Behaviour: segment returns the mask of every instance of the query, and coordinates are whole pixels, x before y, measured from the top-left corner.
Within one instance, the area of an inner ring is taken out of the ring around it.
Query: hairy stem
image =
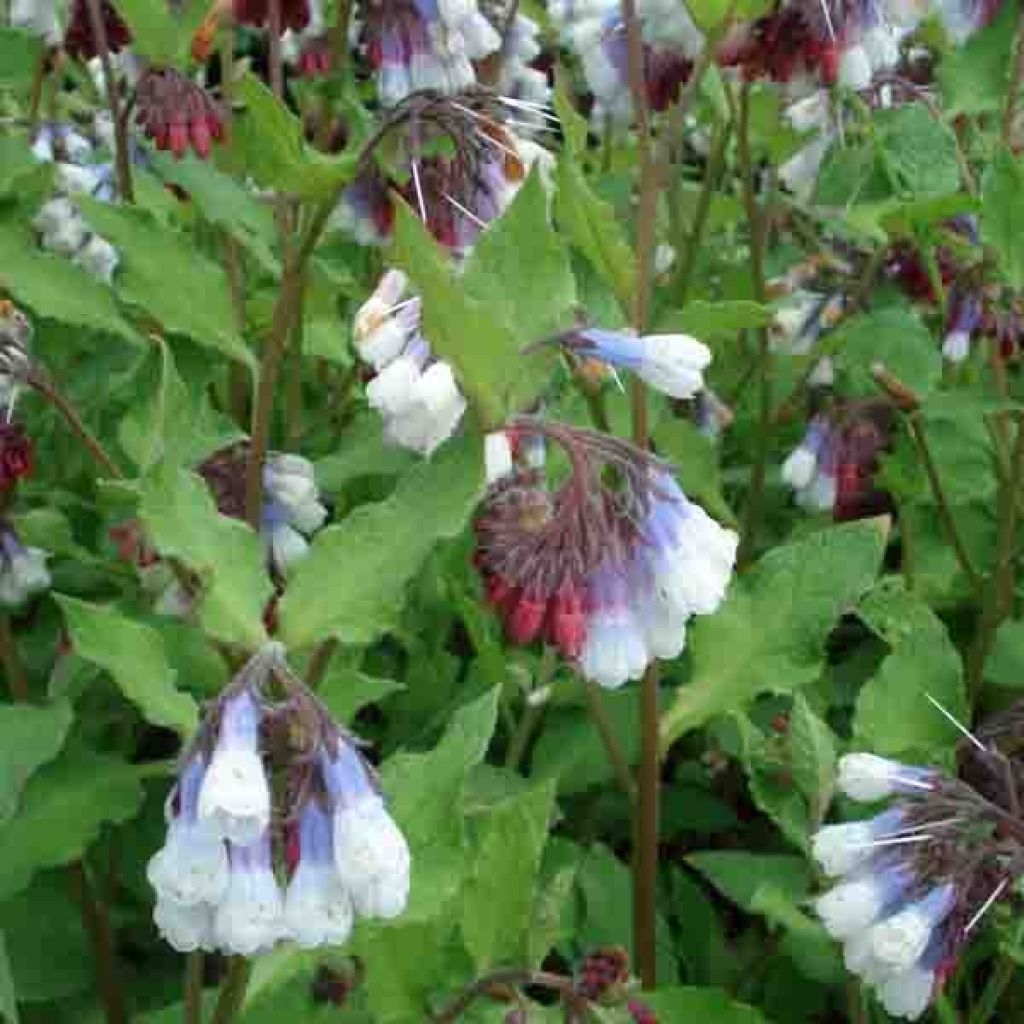
[[[82,918],[92,949],[97,978],[97,984],[104,1009],[107,1024],[128,1024],[128,1013],[123,990],[120,982],[114,934],[106,905],[95,895],[84,864],[80,860],[72,863],[68,869],[73,895],[79,904]]]
[[[220,994],[215,1008],[211,1024],[232,1024],[242,1007],[252,968],[250,960],[243,956],[233,956],[230,961],[228,969],[221,984]]]
[[[184,978],[184,1019],[183,1024],[202,1024],[202,996],[205,960],[203,952],[198,950],[187,954],[186,959]]]
[[[757,444],[743,518],[742,537],[738,559],[741,565],[747,563],[755,550],[763,516],[772,415],[772,365],[768,328],[756,329],[759,391],[758,407]],[[750,142],[750,83],[744,83],[740,90],[737,119],[738,149],[744,203],[750,236],[750,267],[754,301],[763,304],[766,298],[764,260],[766,237],[764,220],[758,203],[755,170]]]
[[[115,134],[115,167],[119,194],[125,202],[135,202],[131,167],[131,159],[127,135],[127,123],[123,112],[119,86],[114,73],[100,0],[86,0],[90,23],[103,72],[107,103]]]

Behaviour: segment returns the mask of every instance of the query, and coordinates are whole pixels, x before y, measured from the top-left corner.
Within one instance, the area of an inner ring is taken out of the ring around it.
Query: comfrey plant
[[[288,938],[305,947],[341,944],[348,938],[356,916],[393,918],[404,912],[410,888],[410,856],[406,841],[386,809],[373,769],[363,758],[353,737],[334,723],[326,709],[288,668],[280,645],[271,643],[250,659],[210,709],[191,745],[182,753],[179,777],[167,805],[168,834],[164,845],[150,861],[147,875],[158,896],[153,917],[163,937],[178,951],[214,950],[247,956],[268,950]]]
[[[970,760],[978,777],[977,786],[936,769],[913,766],[862,753],[848,754],[839,763],[838,789],[853,801],[871,803],[888,800],[888,808],[869,819],[824,827],[813,837],[813,853],[826,875],[840,881],[816,901],[816,910],[828,931],[843,943],[846,967],[874,988],[889,1014],[914,1021],[923,1015],[991,907],[1014,896],[1013,886],[1024,868],[1024,833],[1020,825],[1016,767],[995,745],[987,746],[970,734]]]
[[[477,545],[473,559],[483,579],[487,598],[503,621],[509,640],[523,645],[541,638],[578,666],[585,677],[612,689],[640,677],[653,658],[676,658],[683,649],[688,618],[714,612],[725,596],[736,553],[737,535],[719,525],[682,493],[668,466],[622,440],[541,420],[521,417],[487,440],[487,473],[490,487],[476,520]],[[540,446],[548,441],[562,450],[571,465],[569,478],[553,491],[546,482]],[[615,484],[605,482],[609,469],[616,478]]]

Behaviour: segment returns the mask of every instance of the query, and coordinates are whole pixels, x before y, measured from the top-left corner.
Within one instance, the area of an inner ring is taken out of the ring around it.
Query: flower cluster
[[[406,841],[386,808],[373,772],[360,754],[354,740],[333,722],[325,708],[288,669],[279,645],[270,644],[251,659],[217,701],[183,758],[180,774],[167,806],[168,830],[165,844],[150,861],[147,874],[157,896],[153,919],[164,938],[178,951],[202,949],[249,956],[270,949],[286,938],[308,948],[346,941],[356,916],[394,918],[404,911],[409,893],[410,857]],[[280,772],[282,800],[274,801],[269,772]],[[273,687],[279,688],[283,700],[273,703]]]
[[[829,933],[843,942],[846,966],[873,987],[890,1015],[914,1020],[922,1015],[984,914],[1004,895],[1021,867],[1021,836],[1016,817],[1010,824],[1002,809],[968,784],[935,770],[902,764],[868,754],[851,754],[840,760],[838,787],[850,799],[866,803],[894,797],[891,807],[871,819],[823,827],[813,839],[813,852],[825,873],[839,882],[817,900],[817,911]],[[1005,777],[1002,755],[973,739],[991,771]]]
[[[88,162],[95,150],[91,141],[69,125],[43,125],[34,142],[32,151],[39,161],[54,163],[56,194],[41,206],[33,220],[43,248],[69,257],[95,278],[110,283],[119,262],[118,253],[110,243],[91,230],[71,197],[75,195],[85,195],[109,201],[113,194],[113,167],[110,163],[96,164]]]
[[[608,688],[639,678],[653,658],[675,658],[684,647],[686,621],[694,614],[711,614],[723,601],[735,559],[737,537],[688,500],[664,464],[620,439],[525,417],[513,421],[506,432],[489,436],[487,445],[489,490],[476,521],[475,562],[483,578],[486,594],[513,642],[524,644],[540,638],[556,646],[564,657],[577,662],[582,675]],[[543,439],[563,449],[572,469],[568,480],[552,492],[544,477]],[[618,478],[614,486],[606,480],[606,469]]]
[[[520,119],[515,124],[520,133],[542,130],[546,111],[551,99],[551,89],[546,72],[530,65],[541,55],[540,30],[537,22],[518,11],[504,34],[501,55],[501,73],[497,86],[506,103],[512,105]]]
[[[354,324],[355,344],[360,357],[375,368],[376,374],[368,384],[366,391],[368,402],[383,417],[385,438],[388,442],[429,456],[455,431],[466,409],[466,403],[449,364],[432,356],[429,344],[421,332],[421,300],[415,296],[403,299],[408,282],[402,271],[391,269],[383,276],[376,290],[357,313]]]
[[[70,56],[86,61],[98,56],[100,45],[94,34],[89,8],[89,0],[71,0],[63,46],[65,50]],[[110,0],[100,0],[100,14],[107,48],[110,53],[117,53],[132,42],[132,33]]]
[[[158,150],[169,151],[180,159],[190,147],[201,158],[208,158],[213,144],[224,139],[224,121],[216,105],[204,89],[173,68],[148,67],[142,74],[136,88],[136,122],[153,142]]]
[[[321,502],[313,465],[300,455],[270,452],[263,467],[263,503],[261,513],[261,531],[267,550],[268,561],[276,575],[283,578],[308,551],[308,540],[323,526],[329,512]],[[222,514],[240,519],[245,517],[245,474],[248,446],[240,443],[216,453],[200,465],[198,471],[207,483]]]
[[[813,417],[801,442],[788,456],[781,468],[782,481],[793,489],[798,504],[807,509],[831,512],[838,522],[880,514],[890,509],[889,496],[873,484],[880,456],[890,445],[895,422],[895,408],[886,400],[844,402]]]
[[[0,606],[11,608],[21,606],[31,597],[49,588],[51,580],[46,564],[48,556],[46,552],[34,547],[26,547],[19,538],[13,526],[7,522],[0,522]]]
[[[483,229],[505,211],[536,161],[543,168],[552,161],[549,153],[533,142],[520,138],[507,125],[507,109],[519,109],[520,101],[497,101],[479,92],[456,98],[413,97],[392,113],[387,138],[397,148],[387,173],[372,159],[367,160],[354,182],[345,192],[334,216],[334,225],[353,234],[363,244],[381,243],[389,237],[394,217],[392,191],[403,198],[420,217],[435,239],[459,257],[467,253]],[[543,110],[528,103],[528,110]]]
[[[456,94],[474,85],[477,79],[472,61],[486,57],[499,49],[502,39],[477,7],[476,0],[429,0],[425,2],[410,0],[370,0],[363,7],[365,44],[368,60],[377,75],[378,94],[382,103],[389,106],[398,103],[411,93],[430,89],[445,94]]]
[[[593,118],[598,124],[607,119],[618,122],[628,121],[632,114],[632,100],[628,76],[628,43],[620,5],[614,0],[553,0],[548,10],[565,43],[581,60],[588,87],[594,96]],[[642,34],[646,97],[653,110],[663,110],[678,97],[680,87],[689,75],[693,60],[702,50],[703,37],[690,18],[684,5],[665,0],[640,0],[636,6]]]

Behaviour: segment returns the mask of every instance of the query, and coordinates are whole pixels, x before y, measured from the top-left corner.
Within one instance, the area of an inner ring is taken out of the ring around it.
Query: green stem
[[[28,677],[18,651],[10,617],[8,613],[1,613],[0,618],[0,662],[3,666],[11,699],[15,703],[27,703],[30,699],[30,693]]]
[[[128,1024],[129,1017],[119,976],[114,935],[106,905],[95,896],[83,862],[79,860],[70,865],[68,871],[74,895],[79,904],[82,918],[92,949],[100,995],[104,1008],[107,1024]]]
[[[759,398],[758,405],[757,443],[743,519],[742,537],[738,561],[746,565],[755,549],[762,522],[772,421],[772,363],[768,328],[757,329]],[[764,259],[766,237],[764,221],[758,203],[753,159],[750,142],[750,83],[744,83],[740,90],[737,119],[738,149],[744,203],[750,234],[750,264],[754,301],[763,304],[766,299]]]
[[[611,725],[604,706],[602,691],[599,685],[590,680],[582,680],[587,701],[589,714],[598,732],[617,781],[624,794],[634,807],[637,802],[637,791],[628,760]]]
[[[214,1012],[212,1024],[232,1024],[243,1004],[252,968],[250,959],[240,956],[231,957],[227,972],[222,982],[220,993]]]
[[[337,640],[333,637],[329,637],[318,645],[314,650],[307,665],[305,682],[310,689],[315,691],[319,686],[337,648]]]
[[[184,1024],[202,1024],[202,996],[204,973],[204,953],[198,950],[187,954],[185,967],[184,990]]]
[[[1020,964],[1010,956],[1004,953],[1000,957],[997,965],[990,976],[980,997],[969,1015],[968,1024],[987,1024],[994,1017],[1003,996],[1016,975],[1021,971]],[[1024,921],[1017,925],[1012,943],[1014,948],[1019,949],[1024,940]]]
[[[530,696],[536,699],[527,699],[526,706],[518,722],[514,728],[505,757],[505,767],[518,770],[537,726],[543,718],[547,705],[546,699],[540,699],[541,693],[550,684],[559,664],[556,650],[549,646],[545,646],[540,663],[538,666]]]

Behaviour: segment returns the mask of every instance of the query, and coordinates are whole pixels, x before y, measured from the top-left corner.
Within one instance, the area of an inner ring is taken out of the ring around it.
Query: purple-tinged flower
[[[321,754],[321,770],[332,809],[334,861],[339,876],[350,896],[355,909],[360,915],[387,919],[397,917],[405,910],[409,896],[411,860],[407,842],[388,811],[367,766],[351,742],[340,742],[333,754],[326,751]]]
[[[199,819],[209,824],[216,834],[242,847],[254,842],[266,831],[270,821],[270,790],[260,750],[261,708],[249,689],[242,689],[223,700],[220,706],[217,739],[209,766],[201,785],[198,809]]]
[[[345,943],[352,929],[354,916],[351,896],[335,865],[331,817],[321,808],[316,799],[311,799],[301,811],[298,828],[298,862],[287,889],[284,914],[290,937],[301,946],[308,948]]]
[[[320,501],[313,465],[307,459],[296,455],[273,453],[268,456],[263,470],[264,500],[261,517],[261,529],[269,549],[271,565],[283,577],[308,553],[310,537],[322,527],[328,515],[327,509]]]
[[[899,834],[904,821],[902,813],[897,810],[889,810],[872,819],[822,827],[814,836],[812,846],[813,854],[825,873],[833,877],[846,874],[869,860],[874,852],[876,843],[885,841]]]
[[[861,802],[873,802],[896,794],[929,791],[935,783],[936,773],[932,770],[904,764],[868,753],[853,753],[840,758],[837,784],[839,789],[852,799]]]
[[[23,545],[13,528],[8,524],[0,524],[0,606],[10,608],[20,607],[30,598],[50,587],[51,577],[45,566],[49,554],[40,549]]]
[[[224,124],[222,116],[215,103],[203,89],[176,70],[169,68],[148,68],[141,77],[136,90],[136,121],[159,150],[170,150],[178,159],[191,147],[198,157],[205,159],[210,155],[213,143],[221,141],[224,136]]]
[[[588,328],[566,335],[562,344],[581,355],[630,370],[651,386],[674,398],[690,399],[704,387],[703,372],[711,363],[711,353],[707,346],[690,336],[682,334],[650,335],[639,336],[623,331],[609,331],[596,328]]]
[[[265,830],[248,845],[229,844],[230,872],[226,891],[216,910],[214,921],[214,937],[219,948],[228,953],[249,956],[269,950],[287,934],[284,919],[284,900],[273,869],[271,838],[269,830]]]
[[[207,903],[183,904],[166,898],[158,898],[154,907],[154,922],[160,934],[176,951],[186,953],[202,950],[212,950],[216,948],[214,933],[214,908]]]
[[[962,294],[958,292],[951,303],[951,312],[947,330],[942,347],[942,353],[945,359],[954,364],[962,364],[970,354],[970,341],[975,332],[981,327],[983,316],[983,308],[981,297],[975,293]]]

